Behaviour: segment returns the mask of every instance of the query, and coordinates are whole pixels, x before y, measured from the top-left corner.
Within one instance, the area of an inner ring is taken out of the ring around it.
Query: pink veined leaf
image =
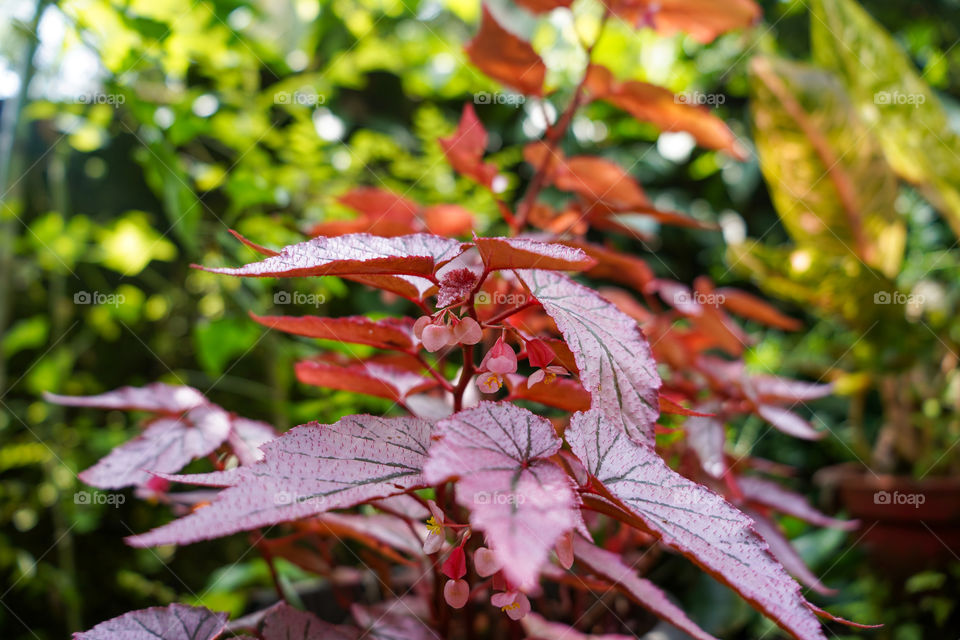
[[[128,538],[128,544],[141,547],[168,544],[185,544],[313,515],[404,492],[425,485],[421,473],[430,442],[430,424],[415,418],[379,418],[367,415],[346,417],[331,425],[309,424],[295,428],[263,446],[264,460],[254,465],[239,468],[232,478],[232,485],[221,492],[213,503],[175,521],[146,533]]]
[[[770,403],[801,402],[817,399],[830,395],[833,391],[833,385],[808,382],[762,374],[749,377],[749,383],[754,394],[764,402]]]
[[[603,577],[620,586],[633,600],[659,617],[697,640],[717,640],[700,628],[697,624],[690,620],[682,609],[669,600],[665,593],[653,583],[638,576],[635,569],[626,565],[619,555],[597,547],[594,543],[580,536],[574,536],[574,553],[577,560],[585,565],[595,574]]]
[[[715,417],[700,417],[694,416],[686,419],[683,424],[689,446],[693,449],[705,472],[716,478],[721,477],[726,469],[724,452],[725,442],[725,434],[723,421]],[[698,410],[709,413],[716,411],[718,407],[713,404],[709,403],[699,406]]]
[[[370,539],[412,556],[421,556],[423,545],[428,533],[426,526],[421,523],[414,523],[415,535],[406,521],[393,515],[377,513],[360,515],[354,514],[328,513],[317,517],[317,522],[342,537],[348,532],[359,538]]]
[[[582,249],[561,244],[543,242],[524,238],[478,238],[474,240],[486,267],[491,270],[508,269],[535,269],[569,271],[581,271],[589,269],[597,264],[596,260],[587,255]]]
[[[556,272],[532,270],[517,272],[523,283],[553,319],[575,357],[581,383],[591,395],[591,408],[600,410],[623,429],[631,439],[653,444],[654,426],[659,414],[659,388],[661,384],[648,342],[634,320],[591,290]]]
[[[193,607],[176,603],[165,607],[154,607],[130,612],[99,624],[87,631],[74,633],[73,640],[182,640],[187,637],[193,640],[213,640],[224,630],[228,617],[226,613],[214,612],[202,607]]]
[[[791,543],[786,539],[778,526],[764,516],[751,510],[744,510],[753,520],[755,529],[768,544],[771,552],[784,567],[799,581],[820,594],[827,595],[835,595],[837,591],[827,587],[812,573]]]
[[[263,454],[259,447],[279,436],[273,426],[265,422],[234,416],[231,420],[231,429],[228,438],[228,443],[242,465],[250,465],[262,459]]]
[[[285,603],[281,602],[267,610],[259,626],[259,636],[264,640],[356,640],[360,635],[359,630],[345,625],[334,625],[322,620],[314,614],[296,609]]]
[[[140,387],[123,387],[102,394],[90,396],[68,396],[49,393],[43,393],[47,401],[66,406],[121,410],[136,410],[173,415],[177,415],[207,403],[201,392],[189,386],[173,385],[162,383],[153,383]]]
[[[855,520],[850,521],[835,519],[814,508],[804,496],[789,490],[772,481],[754,476],[743,476],[737,478],[737,483],[747,500],[762,505],[769,507],[781,513],[793,516],[815,525],[835,528],[848,531],[856,530],[860,523]]]
[[[757,414],[781,432],[801,439],[816,440],[823,438],[827,433],[815,430],[808,422],[792,411],[773,405],[762,404],[757,407]]]
[[[316,360],[297,362],[295,369],[298,380],[306,384],[382,397],[400,403],[408,396],[439,385],[436,380],[395,366],[375,363],[362,363],[346,366],[339,366]]]
[[[589,634],[583,633],[563,623],[552,622],[533,612],[525,614],[521,621],[528,640],[631,640],[637,637],[632,635],[612,634]]]
[[[443,640],[442,636],[422,621],[419,616],[420,612],[415,610],[415,605],[411,604],[409,599],[396,599],[376,605],[362,606],[357,604],[351,605],[351,614],[362,630],[360,636],[362,640]]]
[[[114,449],[92,467],[80,473],[78,477],[89,485],[105,489],[113,489],[144,484],[152,477],[151,472],[175,473],[196,458],[204,457],[215,450],[227,439],[231,431],[230,415],[218,407],[210,405],[196,407],[180,418],[160,417],[150,422],[140,435]]]
[[[252,277],[297,277],[330,275],[343,276],[385,275],[400,274],[430,277],[436,269],[461,253],[461,243],[456,240],[428,234],[417,234],[393,237],[382,237],[360,233],[331,237],[319,237],[283,248],[278,255],[237,268],[200,268],[213,273]]]
[[[752,528],[752,521],[720,496],[670,469],[650,446],[631,441],[598,410],[574,415],[565,435],[573,451],[583,462],[591,474],[631,513],[637,516],[649,531],[660,538],[663,544],[682,553],[711,574],[727,584],[783,628],[801,640],[825,640],[819,622],[807,605],[798,585],[772,556],[767,545]]]
[[[578,502],[571,479],[561,468],[547,458],[558,452],[562,443],[548,420],[509,403],[481,402],[477,407],[462,411],[437,423],[436,436],[439,440],[432,447],[424,471],[425,477],[432,485],[457,477],[457,502],[469,510],[471,525],[483,531],[509,580],[524,590],[536,585],[540,569],[558,538],[578,525]]]
[[[289,316],[259,316],[250,312],[251,318],[264,326],[300,336],[357,344],[364,344],[385,350],[408,350],[414,345],[412,322],[391,318],[372,320],[364,316],[355,316],[335,318],[312,316],[293,317]]]

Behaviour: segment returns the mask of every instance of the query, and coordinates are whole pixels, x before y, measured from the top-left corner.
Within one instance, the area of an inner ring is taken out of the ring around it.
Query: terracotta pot
[[[858,465],[843,465],[822,470],[816,477],[817,483],[834,493],[851,517],[862,521],[858,533],[858,543],[866,548],[881,568],[914,572],[923,567],[960,558],[960,478],[931,478],[919,480],[910,477],[876,474]]]

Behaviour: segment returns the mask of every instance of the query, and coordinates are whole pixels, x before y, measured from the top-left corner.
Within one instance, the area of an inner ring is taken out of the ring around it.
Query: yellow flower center
[[[427,528],[429,532],[437,535],[441,535],[442,531],[442,526],[437,522],[435,517],[431,516],[426,523]]]

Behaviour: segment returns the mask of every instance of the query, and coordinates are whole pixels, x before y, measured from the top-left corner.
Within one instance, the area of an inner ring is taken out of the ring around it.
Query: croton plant
[[[790,407],[829,393],[830,386],[748,373],[740,357],[749,338],[728,313],[789,330],[798,324],[750,294],[697,280],[693,288],[657,277],[642,259],[596,243],[602,232],[632,234],[631,217],[648,216],[662,223],[697,226],[691,217],[655,208],[629,172],[605,158],[560,151],[572,117],[586,103],[600,99],[664,130],[689,132],[700,144],[740,158],[745,153],[723,121],[656,85],[616,78],[606,69],[590,62],[568,105],[542,139],[523,149],[532,176],[520,202],[502,201],[502,169],[484,158],[488,134],[469,103],[454,135],[439,140],[452,168],[490,190],[499,203],[505,236],[478,237],[471,214],[455,205],[426,208],[388,191],[360,186],[341,198],[361,215],[353,221],[317,225],[312,239],[274,251],[235,235],[264,258],[241,267],[206,269],[226,276],[284,278],[337,276],[409,301],[410,316],[397,318],[251,316],[264,326],[303,336],[374,347],[378,355],[350,362],[327,353],[297,364],[296,377],[305,384],[387,398],[396,404],[389,416],[352,415],[332,424],[306,423],[283,433],[214,405],[193,388],[159,383],[86,397],[50,396],[64,405],[141,411],[151,415],[141,433],[79,476],[88,484],[105,489],[136,488],[137,494],[166,502],[183,517],[126,541],[136,547],[188,544],[250,530],[265,559],[282,558],[333,580],[342,575],[328,550],[344,538],[367,545],[378,559],[372,570],[387,597],[371,605],[351,604],[351,621],[336,625],[284,603],[229,623],[225,614],[179,604],[131,612],[76,635],[77,639],[151,638],[207,640],[239,634],[270,640],[282,638],[591,637],[565,605],[571,592],[617,592],[698,640],[712,638],[642,573],[662,550],[683,554],[797,639],[825,639],[820,617],[843,622],[805,599],[800,583],[821,594],[830,592],[804,565],[771,516],[779,511],[822,526],[853,527],[826,516],[773,479],[783,468],[774,462],[724,453],[725,424],[737,415],[754,414],[792,437],[814,439],[821,434]],[[609,5],[604,16],[666,31],[684,29],[703,42],[758,19],[758,8],[749,0],[731,2],[626,0]],[[544,97],[545,65],[530,44],[509,32],[486,7],[478,33],[465,49],[473,64],[492,78],[529,96]],[[517,0],[534,13],[568,6],[569,0]],[[559,210],[540,201],[547,186],[570,196]],[[214,471],[178,476],[195,459],[209,459]],[[180,483],[210,488],[204,491],[171,491]]]

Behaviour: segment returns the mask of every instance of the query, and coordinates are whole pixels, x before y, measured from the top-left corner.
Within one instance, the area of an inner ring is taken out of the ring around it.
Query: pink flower
[[[440,550],[445,541],[445,537],[443,527],[444,517],[442,512],[433,500],[428,500],[428,506],[432,515],[427,521],[428,535],[423,545],[423,549],[426,554],[433,554]]]
[[[453,335],[456,343],[469,345],[476,344],[482,339],[483,335],[482,329],[479,323],[471,317],[465,317],[453,326]]]
[[[505,343],[503,336],[501,336],[491,349],[487,353],[481,362],[480,369],[484,371],[489,371],[496,374],[505,374],[517,372],[517,357],[514,349]]]
[[[450,327],[445,325],[430,324],[423,329],[421,339],[425,348],[431,352],[435,352],[451,343],[453,339],[453,333]]]
[[[503,386],[502,378],[496,374],[488,372],[481,372],[477,379],[477,385],[481,392],[489,394],[495,393]]]
[[[528,361],[531,366],[535,368],[546,368],[556,357],[554,351],[547,343],[540,339],[534,339],[526,342],[526,349]]]
[[[433,323],[432,317],[428,315],[425,315],[418,318],[415,323],[413,327],[413,331],[417,339],[421,339],[423,331],[427,326]]]
[[[456,609],[460,609],[467,603],[470,593],[470,589],[468,584],[464,579],[448,580],[444,586],[444,598],[450,607]]]
[[[503,611],[513,620],[520,620],[532,609],[528,599],[525,594],[515,590],[511,590],[495,594],[491,598],[491,604],[499,607]]]
[[[573,536],[572,531],[569,531],[558,539],[555,545],[555,551],[559,562],[562,567],[569,570],[572,566],[574,561],[573,544]]]
[[[473,560],[475,569],[478,575],[482,577],[488,577],[500,570],[500,564],[498,559],[493,551],[486,547],[480,547],[474,553]]]
[[[529,376],[527,383],[527,387],[529,388],[542,381],[548,384],[552,383],[559,374],[565,376],[570,374],[563,367],[552,365],[545,368],[539,369]]]
[[[442,572],[450,579],[455,580],[462,578],[466,573],[466,563],[465,554],[462,545],[454,548],[448,557],[444,562],[441,568]]]

